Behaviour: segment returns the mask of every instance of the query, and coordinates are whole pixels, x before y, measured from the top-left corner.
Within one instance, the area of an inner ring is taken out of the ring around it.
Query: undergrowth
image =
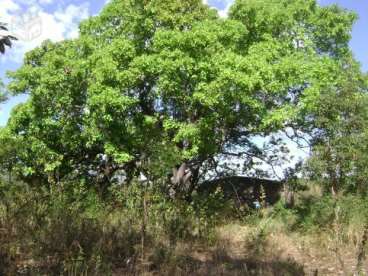
[[[292,245],[291,237],[295,235],[298,245],[309,247],[307,240],[314,236],[314,248],[328,248],[340,261],[340,267],[346,266],[342,257],[344,246],[356,249],[356,272],[365,262],[368,202],[364,197],[350,196],[343,196],[339,198],[323,197],[316,195],[300,196],[294,208],[286,208],[282,200],[272,207],[253,210],[240,211],[232,201],[225,198],[220,190],[206,197],[194,193],[191,202],[171,199],[156,189],[142,186],[138,183],[128,186],[113,186],[110,190],[107,198],[101,199],[95,191],[80,183],[62,183],[50,190],[33,188],[23,184],[0,184],[0,275],[103,275],[120,274],[127,275],[142,274],[159,271],[161,275],[195,275],[200,272],[209,275],[272,275],[273,268],[288,273],[300,273],[304,268],[290,260],[283,261],[275,249],[277,240],[282,244],[285,236]],[[231,244],[239,244],[235,252],[243,252],[238,257],[231,255]]]

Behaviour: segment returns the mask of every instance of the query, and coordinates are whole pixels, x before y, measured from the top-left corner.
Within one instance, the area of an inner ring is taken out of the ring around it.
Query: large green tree
[[[198,180],[201,165],[212,160],[220,154],[229,154],[234,145],[240,147],[243,155],[249,158],[262,154],[251,139],[256,136],[266,136],[291,126],[296,128],[303,124],[318,100],[344,68],[340,58],[350,55],[348,44],[355,15],[336,6],[321,7],[314,1],[287,0],[273,1],[239,0],[232,6],[228,19],[220,18],[217,13],[199,0],[180,1],[176,0],[114,0],[106,6],[100,14],[83,22],[80,27],[81,34],[78,39],[55,43],[47,42],[27,54],[23,66],[11,75],[10,92],[30,94],[29,100],[14,110],[8,125],[0,137],[20,146],[16,151],[13,167],[24,180],[51,183],[67,177],[84,176],[106,187],[116,170],[125,169],[129,178],[141,172],[154,181],[169,173],[172,168],[182,164],[186,166],[185,174],[189,173],[193,184]]]

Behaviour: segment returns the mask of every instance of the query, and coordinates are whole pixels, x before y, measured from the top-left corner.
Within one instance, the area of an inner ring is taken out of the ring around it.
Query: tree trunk
[[[289,184],[285,183],[284,185],[284,189],[285,205],[286,208],[293,208],[295,204],[295,201],[294,192],[291,188]]]

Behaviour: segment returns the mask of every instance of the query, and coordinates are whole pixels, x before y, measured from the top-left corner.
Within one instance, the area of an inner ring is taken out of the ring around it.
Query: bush
[[[0,250],[2,274],[16,274],[22,269],[23,273],[56,274],[65,273],[84,274],[104,274],[119,269],[127,270],[133,264],[138,269],[136,263],[140,257],[147,258],[162,262],[172,262],[171,254],[178,242],[190,242],[212,243],[214,236],[214,227],[230,217],[233,211],[232,204],[225,199],[220,191],[205,198],[194,194],[192,202],[172,200],[153,188],[143,187],[138,183],[128,186],[115,186],[110,189],[110,196],[102,201],[94,190],[90,190],[82,183],[69,182],[54,186],[51,190],[32,188],[24,184],[8,185],[1,186],[0,218],[1,240]]]
[[[0,228],[5,229],[7,236],[1,235],[1,244],[8,247],[2,246],[3,261],[11,259],[12,264],[4,263],[2,267],[8,268],[1,273],[8,274],[18,268],[24,263],[24,272],[58,274],[72,272],[77,274],[86,273],[104,273],[117,266],[124,266],[126,260],[137,254],[136,248],[140,240],[140,235],[136,228],[130,226],[124,217],[114,218],[110,215],[111,208],[99,202],[93,191],[83,190],[83,201],[80,193],[60,191],[42,191],[35,189],[31,190],[26,186],[20,186],[8,187],[6,192],[2,189],[4,197],[1,202],[2,207]],[[33,264],[27,264],[30,259]],[[79,197],[79,201],[74,199]]]
[[[333,223],[335,214],[334,213],[335,204],[334,200],[330,197],[324,197],[320,198],[314,197],[310,197],[302,200],[300,204],[296,208],[297,220],[295,224],[304,230],[311,231],[326,229],[329,229]]]
[[[361,231],[368,219],[368,202],[366,198],[352,195],[342,196],[336,199],[335,199],[330,196],[321,196],[310,195],[306,197],[301,197],[297,205],[292,209],[285,209],[281,201],[275,205],[272,212],[272,216],[282,222],[284,226],[290,230],[299,230],[305,232],[314,233],[320,231],[330,231],[333,227],[334,224],[339,223],[345,231]],[[338,209],[338,217],[335,216]]]

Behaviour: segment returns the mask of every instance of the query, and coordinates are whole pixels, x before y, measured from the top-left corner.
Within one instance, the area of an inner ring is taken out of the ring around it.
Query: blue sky
[[[6,54],[0,57],[0,78],[5,80],[5,72],[8,70],[15,70],[21,65],[23,56],[25,52],[32,49],[40,44],[43,40],[48,39],[55,41],[71,38],[78,36],[78,23],[89,16],[97,14],[108,0],[97,0],[93,1],[79,0],[0,0],[0,22],[9,22],[12,31],[23,38],[10,50]],[[368,0],[319,0],[321,5],[325,5],[336,3],[343,7],[354,11],[358,13],[360,18],[354,27],[352,36],[351,47],[356,57],[361,63],[364,71],[368,71],[368,52],[367,48],[368,40]],[[5,103],[0,106],[0,126],[5,124],[13,106],[25,100],[26,96],[18,96],[10,99]],[[221,15],[225,15],[233,0],[204,0],[211,6],[218,8]]]

